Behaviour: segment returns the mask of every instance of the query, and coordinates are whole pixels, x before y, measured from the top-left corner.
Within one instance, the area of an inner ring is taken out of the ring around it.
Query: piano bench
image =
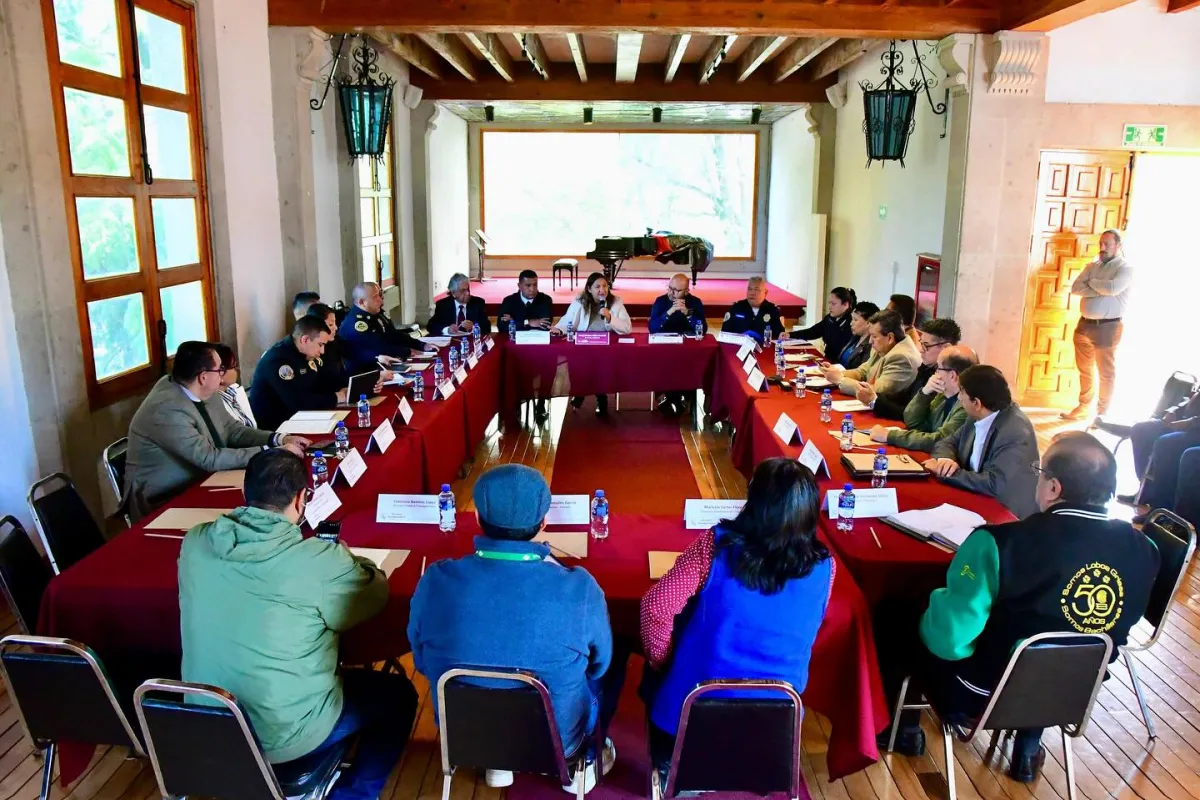
[[[560,273],[565,272],[569,274],[571,278],[571,286],[574,290],[578,276],[578,260],[570,258],[562,258],[554,262],[552,266],[552,287],[557,288],[560,277]]]

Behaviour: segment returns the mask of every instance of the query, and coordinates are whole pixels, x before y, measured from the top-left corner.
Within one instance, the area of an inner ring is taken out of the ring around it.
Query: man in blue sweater
[[[483,535],[476,538],[474,555],[432,563],[420,581],[412,600],[408,636],[416,667],[435,688],[440,676],[452,668],[466,666],[518,668],[531,671],[548,686],[564,750],[568,757],[579,748],[598,723],[605,731],[616,707],[624,677],[625,659],[613,660],[613,642],[605,598],[594,578],[581,567],[566,567],[551,556],[550,546],[530,540],[543,531],[552,496],[542,474],[526,466],[511,464],[495,467],[480,478],[472,494]],[[491,788],[511,785],[512,772],[488,770],[485,778]],[[611,740],[605,741],[601,773],[607,773],[616,757]],[[584,778],[586,791],[596,782],[595,765],[590,762]],[[576,792],[576,782],[564,790]]]

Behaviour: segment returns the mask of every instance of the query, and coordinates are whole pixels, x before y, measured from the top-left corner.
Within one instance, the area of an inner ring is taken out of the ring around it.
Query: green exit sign
[[[1167,126],[1163,125],[1139,124],[1125,124],[1123,136],[1123,146],[1130,148],[1158,148],[1165,147],[1167,131]]]

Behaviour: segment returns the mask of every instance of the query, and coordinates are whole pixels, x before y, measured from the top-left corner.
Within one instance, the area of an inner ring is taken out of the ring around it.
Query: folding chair
[[[101,456],[101,462],[113,493],[114,506],[122,516],[128,528],[132,524],[129,514],[124,512],[122,505],[124,480],[126,467],[126,458],[128,446],[128,437],[122,437],[105,448]]]
[[[321,800],[329,794],[346,765],[343,760],[354,740],[348,739],[287,764],[269,765],[244,709],[232,695],[217,687],[156,678],[145,682],[134,692],[134,704],[161,794],[165,799],[191,796],[253,800],[282,800],[299,797]]]
[[[1159,400],[1149,420],[1161,420],[1170,409],[1187,399],[1197,387],[1198,383],[1196,376],[1176,370],[1166,381],[1160,395]],[[1118,441],[1112,449],[1115,456],[1120,447],[1130,436],[1133,425],[1107,421],[1097,417],[1088,428],[1097,429],[1118,437]]]
[[[1159,551],[1160,559],[1159,571],[1154,581],[1144,619],[1152,625],[1152,633],[1146,641],[1138,643],[1128,643],[1120,649],[1122,657],[1128,669],[1150,740],[1156,738],[1155,729],[1135,666],[1135,659],[1130,653],[1147,650],[1156,643],[1165,627],[1176,594],[1183,580],[1196,548],[1196,530],[1190,523],[1173,513],[1164,509],[1152,510],[1141,532],[1153,541]]]
[[[669,800],[685,792],[747,792],[763,796],[783,791],[794,800],[800,798],[802,784],[800,755],[803,706],[799,695],[790,683],[772,680],[724,679],[705,681],[692,690],[684,700],[664,790],[658,768],[651,768],[651,795],[654,800]],[[778,698],[753,698],[705,697],[712,694],[731,690],[778,694]],[[652,765],[657,765],[659,759],[651,752]]]
[[[58,743],[64,741],[127,747],[137,757],[145,756],[141,744],[118,700],[112,685],[96,655],[84,645],[64,639],[15,635],[0,640],[0,662],[6,686],[24,729],[36,749],[44,754],[41,800],[49,799]]]
[[[1108,665],[1113,643],[1105,633],[1042,633],[1024,640],[1015,650],[983,713],[968,731],[947,721],[938,709],[927,704],[904,704],[911,676],[903,681],[896,707],[887,752],[893,751],[901,713],[906,710],[930,709],[942,719],[949,800],[956,800],[953,739],[969,742],[979,730],[993,730],[992,748],[1002,731],[1059,727],[1061,731],[1068,787],[1068,800],[1076,800],[1077,796],[1071,739],[1083,736]]]
[[[37,551],[23,526],[14,516],[7,516],[0,520],[0,589],[15,617],[19,628],[25,634],[34,634],[39,613],[41,599],[52,576],[50,568]]]
[[[574,753],[564,752],[548,688],[531,672],[515,669],[464,667],[446,671],[438,681],[437,688],[443,785],[442,800],[448,800],[454,769],[464,767],[552,775],[565,786],[572,782],[572,765],[576,772],[586,770],[589,752],[600,753],[598,730],[592,737],[585,737]],[[520,684],[500,687],[483,686],[460,679],[498,681]],[[586,793],[586,779],[578,780],[577,797],[582,800]],[[597,780],[602,771],[597,765]]]
[[[54,573],[58,574],[103,545],[105,541],[102,532],[69,477],[62,473],[55,473],[33,484],[28,495],[28,502],[40,537]]]

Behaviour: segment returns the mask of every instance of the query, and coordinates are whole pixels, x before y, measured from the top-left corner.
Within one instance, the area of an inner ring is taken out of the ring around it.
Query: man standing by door
[[[1074,344],[1076,363],[1079,373],[1079,399],[1076,408],[1062,414],[1063,419],[1078,420],[1087,417],[1096,394],[1094,371],[1099,373],[1097,416],[1108,412],[1115,380],[1115,352],[1121,340],[1123,330],[1122,317],[1127,307],[1133,278],[1132,270],[1123,256],[1120,235],[1116,230],[1108,230],[1101,234],[1097,259],[1088,264],[1072,285],[1071,293],[1081,297],[1081,316],[1074,334]]]

